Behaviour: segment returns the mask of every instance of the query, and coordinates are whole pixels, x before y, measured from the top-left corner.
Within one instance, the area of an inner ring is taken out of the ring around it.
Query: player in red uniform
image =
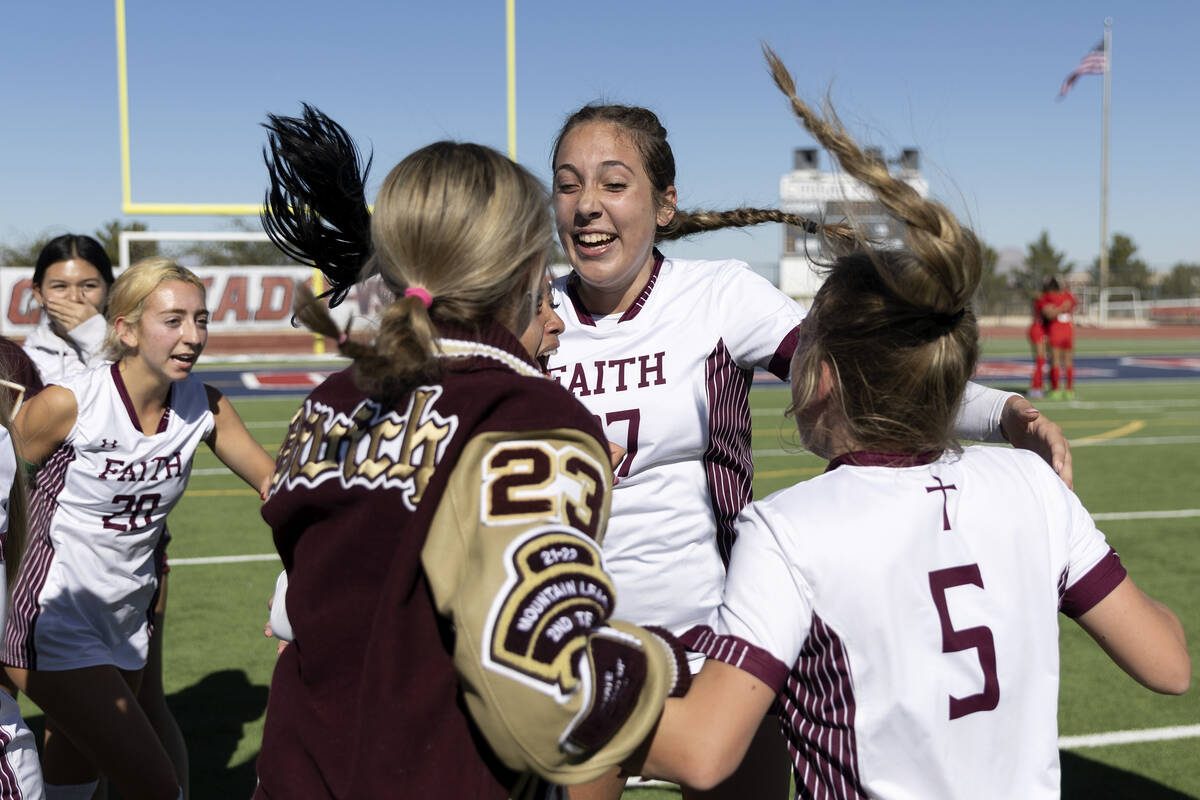
[[[471,144],[437,142],[408,155],[385,179],[369,215],[356,150],[342,128],[308,107],[302,119],[272,117],[266,228],[281,249],[324,270],[336,302],[365,272],[377,273],[395,294],[371,343],[346,337],[319,304],[302,302],[296,315],[314,330],[335,337],[354,366],[332,376],[306,399],[284,438],[265,514],[288,573],[287,608],[296,644],[283,650],[274,673],[259,763],[256,798],[562,797],[561,784],[591,779],[626,757],[650,732],[668,692],[689,680],[682,651],[654,632],[610,619],[616,596],[596,544],[607,522],[611,484],[608,448],[593,417],[545,374],[518,338],[532,320],[552,234],[546,192],[529,172],[491,149]]]
[[[979,242],[941,205],[923,199],[864,154],[831,115],[822,119],[798,99],[783,65],[769,53],[776,79],[811,134],[836,156],[847,173],[868,184],[906,229],[904,250],[875,250],[864,237],[858,250],[838,257],[809,312],[792,366],[792,408],[804,446],[831,461],[827,473],[752,504],[740,517],[722,605],[704,626],[683,637],[710,657],[685,698],[668,701],[643,772],[703,787],[715,785],[736,766],[763,714],[777,699],[791,744],[798,796],[809,798],[1058,798],[1057,733],[1058,609],[1075,618],[1129,674],[1156,692],[1183,693],[1192,672],[1182,627],[1173,613],[1138,590],[1084,509],[1053,472],[1030,453],[988,447],[959,448],[952,435],[952,418],[979,355],[978,331],[970,304],[983,264]]]
[[[1028,335],[1035,358],[1035,363],[1031,379],[1028,395],[1031,399],[1039,399],[1045,397],[1044,386],[1044,373],[1047,360],[1047,337],[1046,322],[1043,314],[1044,300],[1040,295],[1032,301],[1032,319],[1028,331]]]
[[[1043,315],[1047,321],[1048,338],[1051,351],[1052,363],[1050,375],[1051,379],[1052,397],[1070,399],[1074,397],[1074,369],[1073,365],[1074,331],[1073,315],[1078,305],[1076,297],[1068,290],[1062,288],[1057,278],[1049,277],[1046,283],[1046,290],[1042,296],[1043,306]],[[1066,380],[1065,390],[1061,387],[1064,371]]]

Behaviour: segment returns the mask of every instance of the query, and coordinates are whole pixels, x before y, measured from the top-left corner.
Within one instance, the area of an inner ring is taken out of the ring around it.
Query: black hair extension
[[[270,181],[261,218],[264,229],[276,247],[294,260],[315,266],[325,275],[330,289],[320,297],[328,297],[330,308],[338,305],[361,276],[362,269],[371,255],[370,216],[364,188],[373,157],[362,166],[359,150],[345,129],[314,106],[303,104],[303,117],[267,116],[268,144],[263,153]]]

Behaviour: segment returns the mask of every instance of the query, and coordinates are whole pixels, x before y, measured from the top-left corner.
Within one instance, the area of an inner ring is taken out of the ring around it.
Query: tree
[[[1145,262],[1135,256],[1137,247],[1129,236],[1117,233],[1113,237],[1109,250],[1108,278],[1106,286],[1111,287],[1135,287],[1145,295],[1152,286],[1152,274]],[[1099,261],[1097,257],[1092,266],[1092,275],[1099,286]]]
[[[1065,262],[1065,252],[1055,250],[1050,242],[1047,231],[1043,230],[1037,240],[1028,244],[1024,269],[1016,273],[1016,285],[1030,295],[1036,295],[1042,291],[1043,280],[1049,276],[1057,276],[1070,272],[1074,267],[1074,262]]]
[[[1001,312],[1006,305],[1011,293],[1011,288],[1005,275],[997,273],[998,252],[989,245],[981,243],[982,255],[981,278],[973,300],[977,315],[993,315]]]
[[[1165,298],[1184,298],[1200,296],[1200,264],[1179,262],[1175,264],[1160,285],[1161,296]]]
[[[119,263],[119,241],[120,233],[124,231],[139,232],[147,231],[148,227],[145,223],[134,221],[126,223],[119,220],[111,220],[104,223],[95,231],[94,236],[104,248],[110,259],[115,266]],[[130,264],[146,258],[160,254],[157,241],[139,241],[135,240],[130,242]]]
[[[201,266],[258,266],[293,265],[297,263],[279,250],[271,241],[230,241],[212,241],[196,242],[184,248],[181,253]],[[237,232],[261,232],[261,227],[248,225],[244,220],[235,219],[230,227]]]
[[[0,264],[7,266],[20,266],[31,267],[35,265],[41,251],[48,242],[55,237],[47,235],[43,235],[34,239],[25,241],[14,246],[0,245]]]

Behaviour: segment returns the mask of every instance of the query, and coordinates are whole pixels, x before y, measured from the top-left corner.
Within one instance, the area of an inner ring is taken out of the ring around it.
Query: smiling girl
[[[17,579],[4,641],[3,660],[13,681],[46,711],[47,745],[42,759],[48,799],[90,797],[100,773],[107,775],[124,797],[172,799],[182,795],[175,770],[136,699],[147,657],[151,613],[158,588],[165,519],[186,488],[194,451],[203,440],[228,467],[261,493],[265,489],[274,462],[253,438],[226,398],[190,374],[208,339],[204,285],[194,274],[168,259],[154,258],[130,267],[112,287],[108,312],[111,324],[105,346],[114,362],[47,387],[21,409],[15,425],[25,460],[40,465],[31,499],[30,542]]]
[[[773,210],[743,209],[721,212],[688,212],[676,208],[675,163],[665,128],[648,108],[598,104],[577,110],[564,124],[553,151],[553,199],[559,239],[574,272],[553,284],[565,328],[548,370],[600,420],[608,438],[627,451],[619,466],[604,554],[619,591],[618,614],[679,633],[702,621],[719,599],[737,514],[752,499],[753,469],[749,391],[754,369],[765,369],[785,379],[805,310],[742,262],[734,260],[682,260],[663,255],[656,243],[704,231],[782,221],[839,241],[851,241],[854,232],[845,225],[819,226],[803,218]],[[1024,398],[970,385],[957,426],[964,438],[1004,437],[1042,454],[1070,481],[1070,458],[1060,427],[1039,415]],[[746,766],[745,773],[782,776],[773,787],[730,787],[728,796],[786,793],[785,759],[772,722],[763,727],[763,749],[776,744],[778,768]],[[616,798],[624,782],[614,774],[605,784],[572,791],[575,798]]]

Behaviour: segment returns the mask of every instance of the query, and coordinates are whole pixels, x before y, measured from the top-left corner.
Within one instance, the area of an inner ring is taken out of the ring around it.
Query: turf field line
[[[1102,440],[1091,438],[1087,438],[1076,440],[1070,440],[1070,445],[1074,447],[1091,446],[1140,446],[1200,443],[1200,435],[1181,435],[1177,436],[1143,437],[1133,438],[1106,439]]]
[[[1189,518],[1200,517],[1200,509],[1180,509],[1178,510],[1122,512],[1106,512],[1091,514],[1094,521],[1111,521],[1157,519]]]
[[[235,406],[245,403],[270,402],[284,400],[294,402],[298,405],[302,401],[306,398],[306,393],[301,392],[295,393],[281,393],[280,394],[262,395],[240,395],[226,398]]]
[[[1200,725],[1179,726],[1149,729],[1118,731],[1086,735],[1058,737],[1058,745],[1060,749],[1070,749],[1171,740],[1176,739],[1200,737]]]
[[[756,471],[754,478],[761,479],[803,475],[814,476],[824,472],[825,467],[812,467],[810,468],[802,468]]]
[[[189,558],[169,558],[169,564],[172,568],[185,565],[205,565],[238,563],[278,561],[280,556],[276,553],[256,554],[229,556],[201,557]]]
[[[1113,410],[1144,411],[1164,410],[1170,408],[1193,408],[1200,407],[1200,400],[1180,399],[1162,399],[1164,400],[1092,401],[1069,401],[1060,405],[1056,405],[1056,409],[1084,410],[1109,409]],[[777,416],[782,417],[785,406],[751,409],[752,418]]]
[[[1146,424],[1145,420],[1134,420],[1126,424],[1114,429],[1090,436],[1075,440],[1072,444],[1078,445],[1086,443],[1092,443],[1120,438],[1139,431],[1145,428]]]
[[[1192,408],[1200,406],[1200,400],[1178,399],[1164,399],[1162,400],[1145,400],[1083,401],[1077,400],[1069,401],[1058,408],[1081,409],[1097,409],[1142,410],[1159,410],[1167,408]]]
[[[1105,439],[1098,439],[1091,437],[1069,440],[1071,447],[1098,446],[1140,446],[1186,444],[1200,443],[1200,435],[1179,435],[1170,436]],[[799,452],[782,449],[756,449],[753,454],[756,458],[761,457],[773,457],[798,456]],[[998,444],[994,446],[1008,446],[1002,444]]]
[[[1109,520],[1128,520],[1195,517],[1200,516],[1200,509],[1182,509],[1180,510],[1132,512],[1114,512],[1093,514],[1093,518],[1098,521]],[[271,561],[280,559],[276,553],[263,554],[185,558],[170,558],[169,562],[171,566],[182,565],[205,565]],[[1117,733],[1096,734],[1093,736],[1113,736],[1124,735],[1131,732],[1115,732]],[[1185,726],[1184,729],[1200,731],[1200,726]],[[1151,741],[1148,739],[1138,739],[1133,741]],[[1199,732],[1185,735],[1200,735]],[[1155,730],[1177,730],[1164,728]],[[1067,737],[1081,739],[1086,737]],[[1168,738],[1181,738],[1176,736]]]

